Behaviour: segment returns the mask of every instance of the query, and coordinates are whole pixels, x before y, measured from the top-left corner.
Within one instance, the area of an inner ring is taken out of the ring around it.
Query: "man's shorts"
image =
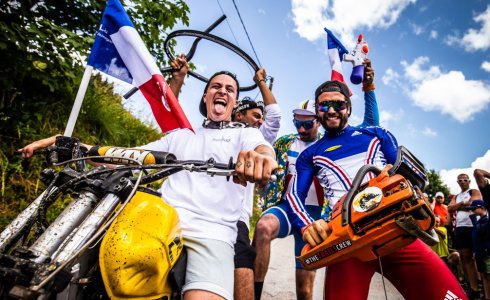
[[[454,233],[454,238],[453,245],[455,249],[460,250],[464,249],[468,249],[472,250],[473,248],[472,233],[473,228],[471,227],[456,227]]]
[[[291,213],[290,207],[286,201],[282,200],[276,205],[270,208],[263,212],[261,216],[268,214],[273,214],[279,221],[279,229],[278,238],[283,238],[293,234],[295,242],[295,256],[300,256],[302,248],[307,244],[304,242],[300,231],[293,229],[289,220],[289,216],[292,212]],[[306,205],[305,208],[309,215],[315,220],[320,219],[322,207],[318,206]],[[301,265],[298,260],[295,260],[296,269],[303,269]]]
[[[227,299],[233,299],[234,277],[234,265],[233,260],[234,252],[233,247],[224,241],[184,236],[184,245],[187,250],[187,263],[185,283],[182,293],[191,290],[205,290],[216,294]]]
[[[242,221],[238,221],[237,226],[238,231],[236,243],[234,247],[235,249],[234,262],[235,268],[243,268],[254,269],[254,262],[256,255],[255,248],[251,246],[249,235],[249,229],[247,225]]]

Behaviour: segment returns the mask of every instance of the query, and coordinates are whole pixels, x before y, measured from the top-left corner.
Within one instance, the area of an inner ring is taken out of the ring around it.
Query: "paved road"
[[[269,270],[265,279],[262,297],[263,300],[277,299],[284,300],[296,300],[295,289],[293,248],[294,240],[292,236],[282,239],[277,239],[272,242],[272,252]],[[373,277],[370,288],[368,300],[377,300],[386,299],[380,275],[376,273]],[[321,300],[323,295],[324,268],[317,271],[314,289],[314,300]],[[388,300],[397,300],[404,299],[388,280],[385,280]]]

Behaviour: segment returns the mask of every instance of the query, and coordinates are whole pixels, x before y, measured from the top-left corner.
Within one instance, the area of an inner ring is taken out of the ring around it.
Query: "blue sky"
[[[490,1],[456,1],[376,0],[366,1],[344,0],[289,0],[235,0],[261,64],[274,79],[273,91],[283,113],[280,135],[295,132],[292,122],[292,110],[300,101],[313,98],[315,88],[330,77],[331,70],[326,51],[324,26],[330,28],[348,49],[352,49],[360,32],[368,43],[375,73],[376,91],[381,117],[381,125],[394,133],[400,145],[408,147],[428,168],[437,170],[453,192],[457,192],[456,177],[461,171],[471,173],[475,167],[490,170],[490,117]],[[228,0],[187,0],[190,10],[190,26],[177,25],[175,29],[189,28],[202,31],[224,13],[228,16],[212,33],[237,44],[251,56],[255,57],[232,1]],[[252,84],[253,71],[237,56],[224,48],[203,40],[192,61],[196,66],[196,71],[208,77],[216,71],[226,69],[236,72],[242,85]],[[180,99],[182,106],[193,126],[199,126],[202,120],[197,108],[204,84],[191,77],[186,80]],[[353,93],[353,114],[349,122],[354,125],[360,123],[364,112],[361,87],[350,84]],[[146,120],[152,120],[148,105],[138,95],[125,102],[126,106]],[[177,38],[177,53],[187,53],[192,38]],[[343,62],[344,77],[349,77],[353,65]],[[256,97],[259,90],[241,94]]]

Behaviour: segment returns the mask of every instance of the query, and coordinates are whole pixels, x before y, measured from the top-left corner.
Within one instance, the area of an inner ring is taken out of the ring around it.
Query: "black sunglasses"
[[[334,110],[334,111],[338,112],[347,108],[347,101],[343,100],[325,100],[327,101],[323,101],[317,104],[317,107],[318,111],[323,112],[328,112],[328,111],[331,106]]]
[[[306,130],[312,129],[316,121],[316,119],[306,121],[302,121],[295,119],[293,119],[293,122],[296,128],[299,129],[302,127]]]

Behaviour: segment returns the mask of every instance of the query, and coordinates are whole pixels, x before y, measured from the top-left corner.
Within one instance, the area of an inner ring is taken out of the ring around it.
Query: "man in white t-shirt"
[[[240,123],[231,122],[231,114],[239,93],[239,84],[233,73],[222,71],[213,75],[206,86],[200,105],[200,111],[207,117],[202,126],[192,131],[188,129],[178,129],[167,134],[161,139],[142,147],[146,149],[171,152],[180,160],[205,160],[212,158],[219,162],[227,162],[230,157],[237,157],[235,170],[237,174],[230,183],[225,177],[211,177],[205,174],[183,171],[168,177],[161,188],[162,198],[177,210],[187,252],[187,264],[183,296],[184,300],[203,299],[233,299],[234,257],[234,245],[237,235],[236,225],[247,194],[254,190],[254,182],[264,185],[269,181],[272,171],[277,168],[273,149],[256,128],[245,127]],[[31,156],[35,150],[54,144],[56,136],[32,143],[19,150],[25,158]]]
[[[281,113],[279,106],[275,98],[266,82],[267,74],[265,69],[261,68],[255,72],[253,79],[261,93],[263,101],[256,102],[247,97],[238,102],[232,113],[232,120],[259,129],[262,134],[267,141],[272,144],[276,138],[280,127]],[[234,259],[235,267],[234,278],[235,276],[234,300],[244,300],[253,297],[254,287],[254,269],[255,249],[250,244],[249,232],[250,224],[250,219],[253,213],[253,207],[254,191],[247,188],[245,201],[244,201],[239,220],[236,225],[238,231],[235,246],[235,255]],[[188,70],[188,65],[185,55],[181,55],[171,62],[172,67],[176,70],[172,74],[170,86],[175,95],[178,96]]]

